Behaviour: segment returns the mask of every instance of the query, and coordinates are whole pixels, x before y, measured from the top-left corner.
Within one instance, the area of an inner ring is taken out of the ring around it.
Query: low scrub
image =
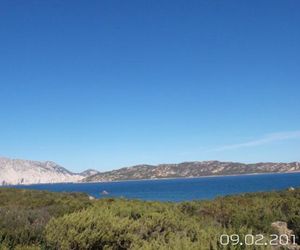
[[[243,195],[222,197],[211,201],[199,201],[176,203],[142,201],[110,198],[90,201],[86,194],[73,194],[23,190],[0,188],[0,249],[71,249],[75,250],[88,249],[147,249],[193,249],[198,250],[231,249],[268,249],[268,247],[258,247],[234,246],[222,247],[219,241],[220,234],[237,234],[241,236],[248,234],[263,234],[268,235],[272,233],[271,223],[275,221],[284,221],[288,223],[289,228],[293,230],[299,243],[300,229],[300,190],[276,192],[247,194]]]

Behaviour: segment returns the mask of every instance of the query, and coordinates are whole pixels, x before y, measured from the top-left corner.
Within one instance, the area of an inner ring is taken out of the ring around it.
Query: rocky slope
[[[84,182],[90,182],[124,180],[147,179],[172,178],[182,178],[206,176],[219,175],[236,175],[240,174],[263,173],[271,173],[294,172],[300,171],[300,162],[286,163],[265,163],[247,164],[231,162],[207,161],[202,162],[186,162],[178,164],[163,164],[155,166],[151,165],[139,165],[101,173],[87,177],[82,180]]]
[[[200,162],[185,162],[178,164],[142,165],[139,165],[101,173],[95,170],[89,169],[81,173],[73,173],[53,162],[49,161],[43,162],[26,160],[12,159],[0,157],[0,185],[34,184],[43,183],[83,182],[98,182],[105,181],[128,180],[148,179],[171,178],[187,178],[204,176],[223,175],[233,175],[257,173],[272,173],[295,172],[300,171],[300,162],[284,163],[263,163],[247,164],[232,162],[206,161]]]
[[[82,175],[86,177],[100,173],[99,172],[99,171],[92,169],[88,169],[84,171],[79,174]]]
[[[15,159],[11,159],[3,157],[0,157],[0,185],[34,184],[41,183],[52,183],[73,182],[77,182],[88,176],[92,174],[96,174],[98,172],[94,170],[88,170],[84,172],[79,174],[73,173],[69,171],[55,163],[50,161],[43,162],[26,160]]]

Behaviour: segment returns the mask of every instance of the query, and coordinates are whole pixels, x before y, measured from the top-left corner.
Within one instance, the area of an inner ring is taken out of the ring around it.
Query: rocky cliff
[[[11,159],[3,157],[0,157],[0,185],[8,185],[27,184],[50,183],[76,182],[77,182],[88,176],[92,174],[96,174],[98,172],[94,170],[89,170],[79,174],[71,172],[55,163],[50,161],[42,162],[36,161],[15,159]]]

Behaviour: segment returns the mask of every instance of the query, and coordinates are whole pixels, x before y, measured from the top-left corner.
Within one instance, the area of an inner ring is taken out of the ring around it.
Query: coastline
[[[114,180],[100,181],[80,182],[82,181],[74,182],[61,182],[41,183],[24,184],[8,185],[0,185],[0,189],[2,187],[19,187],[23,186],[40,185],[46,185],[67,184],[82,184],[109,183],[127,182],[142,181],[153,181],[166,180],[187,179],[197,179],[204,178],[225,177],[235,177],[261,175],[266,175],[287,174],[295,174],[300,173],[300,171],[291,171],[289,172],[265,172],[238,174],[218,175],[195,176],[189,177],[172,177],[156,178],[142,179]]]
[[[104,183],[123,182],[142,181],[152,181],[167,180],[186,179],[197,179],[204,178],[223,177],[235,177],[257,175],[264,175],[283,174],[295,174],[300,173],[300,171],[292,171],[288,172],[272,172],[252,173],[239,174],[219,175],[210,175],[202,176],[182,177],[171,177],[159,178],[141,179],[137,179],[121,180],[101,181],[81,182],[74,182],[74,184],[87,183]]]

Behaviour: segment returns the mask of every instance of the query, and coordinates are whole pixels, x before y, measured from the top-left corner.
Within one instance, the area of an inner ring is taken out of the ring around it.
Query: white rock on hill
[[[69,171],[55,163],[50,161],[43,162],[27,160],[11,159],[3,157],[0,157],[0,186],[3,185],[31,184],[46,183],[54,183],[73,182],[77,182],[83,179],[87,175],[80,174],[76,174]]]

